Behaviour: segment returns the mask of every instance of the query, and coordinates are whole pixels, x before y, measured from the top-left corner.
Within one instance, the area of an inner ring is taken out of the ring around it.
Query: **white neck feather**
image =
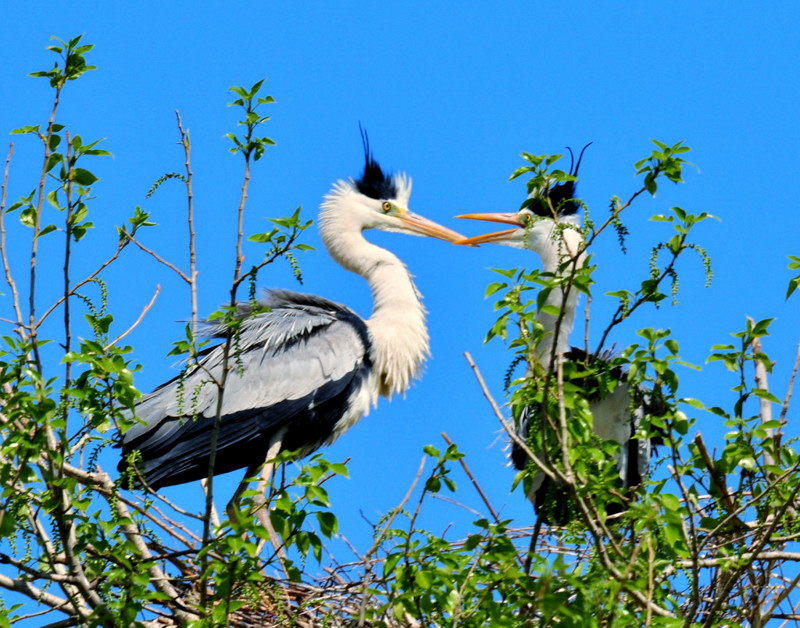
[[[429,353],[429,338],[425,322],[425,311],[420,296],[405,265],[391,252],[371,243],[364,238],[361,226],[356,224],[351,211],[342,210],[342,204],[365,202],[349,183],[339,182],[325,199],[319,219],[319,227],[323,242],[331,256],[343,267],[364,277],[371,288],[374,303],[371,317],[366,321],[373,345],[373,358],[380,385],[380,394],[387,397],[406,391],[414,378],[418,376]]]
[[[538,357],[544,364],[548,365],[554,342],[557,354],[565,352],[570,348],[569,337],[574,326],[578,295],[577,290],[571,286],[565,297],[563,289],[554,289],[547,298],[546,304],[555,306],[563,312],[563,316],[556,332],[559,317],[545,313],[539,313],[536,318],[544,327],[545,336],[538,346]],[[573,265],[568,266],[566,273],[559,274],[559,266],[575,255],[583,240],[578,230],[565,229],[553,239],[554,227],[543,233],[544,237],[534,249],[540,256],[544,272],[553,273],[560,277],[571,274]],[[577,260],[578,267],[582,266],[584,258],[582,253]]]

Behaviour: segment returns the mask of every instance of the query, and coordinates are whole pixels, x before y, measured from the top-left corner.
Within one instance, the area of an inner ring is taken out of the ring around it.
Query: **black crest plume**
[[[575,198],[576,193],[577,181],[566,181],[557,184],[547,189],[546,194],[549,203],[542,197],[535,199],[527,206],[535,215],[546,217],[552,217],[551,207],[558,210],[559,216],[575,215],[580,207],[577,202],[570,200]],[[568,174],[577,176],[584,152],[593,142],[588,142],[580,152],[577,164],[575,164],[573,151],[570,147],[566,147],[570,154],[570,169]]]
[[[387,200],[397,198],[397,190],[393,178],[384,174],[380,166],[374,158],[369,147],[369,139],[366,131],[359,122],[359,128],[361,135],[365,158],[365,165],[364,172],[361,178],[355,181],[355,185],[359,192],[371,198],[379,200]]]

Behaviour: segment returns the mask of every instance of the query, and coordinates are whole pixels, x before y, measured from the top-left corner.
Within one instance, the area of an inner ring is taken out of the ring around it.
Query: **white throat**
[[[569,337],[574,326],[578,295],[575,287],[564,285],[553,290],[545,302],[560,309],[564,316],[557,316],[541,312],[537,316],[537,320],[543,325],[545,334],[537,349],[538,356],[544,365],[549,365],[554,345],[557,354],[565,352],[569,349]],[[565,271],[559,273],[559,267],[565,262],[574,258],[583,241],[581,234],[574,229],[566,228],[557,234],[555,224],[548,229],[537,230],[536,238],[529,246],[538,253],[542,261],[543,271],[555,274],[559,278],[571,276],[575,262],[578,268],[582,266],[585,256],[582,252],[574,263],[570,262]]]

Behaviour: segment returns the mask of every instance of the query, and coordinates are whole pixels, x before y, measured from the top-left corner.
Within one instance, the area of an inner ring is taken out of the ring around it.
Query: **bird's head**
[[[371,154],[367,134],[362,129],[362,139],[365,157],[364,171],[360,179],[337,182],[322,204],[319,220],[320,231],[325,242],[333,240],[334,231],[360,232],[367,229],[372,229],[438,238],[450,242],[464,239],[463,235],[412,212],[408,208],[411,191],[411,180],[404,174],[386,174]]]
[[[523,208],[517,212],[505,213],[477,213],[460,215],[456,218],[472,219],[512,225],[513,228],[484,234],[456,241],[455,244],[472,246],[487,243],[492,243],[541,252],[554,246],[553,240],[556,224],[566,225],[562,232],[571,249],[577,250],[570,241],[575,240],[577,245],[581,238],[578,230],[580,226],[577,216],[573,215],[559,216],[557,223],[552,217],[548,218],[536,215],[531,209]]]
[[[571,158],[570,169],[568,173],[571,179],[533,190],[517,212],[501,213],[476,213],[460,215],[456,218],[474,219],[512,225],[514,228],[485,234],[461,240],[454,243],[462,245],[476,245],[484,243],[493,243],[525,249],[530,249],[541,253],[552,248],[557,225],[566,225],[561,231],[564,240],[573,254],[581,240],[579,232],[580,224],[577,214],[581,204],[575,198],[578,171],[583,154],[591,142],[582,149],[576,165],[572,151],[568,146]]]

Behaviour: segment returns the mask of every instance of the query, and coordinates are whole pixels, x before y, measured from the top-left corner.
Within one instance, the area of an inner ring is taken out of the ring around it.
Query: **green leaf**
[[[27,207],[20,212],[19,221],[25,226],[29,227],[33,227],[35,223],[35,208],[31,207]]]
[[[56,230],[57,228],[54,224],[50,224],[41,229],[38,235],[40,238],[49,233]]]
[[[665,347],[669,350],[671,354],[675,355],[679,355],[679,346],[677,341],[673,339],[669,339],[665,341]]]
[[[94,183],[99,180],[94,174],[87,170],[80,168],[75,168],[73,171],[73,180],[80,185],[85,187],[89,187]]]
[[[383,565],[383,575],[384,579],[392,575],[394,571],[396,566],[401,559],[403,554],[395,553],[397,554],[389,554],[385,559]]]
[[[696,399],[686,397],[688,398],[683,398],[679,400],[682,404],[683,403],[700,410],[704,409],[704,404],[700,401]]]
[[[54,189],[47,194],[46,198],[49,204],[60,211],[61,208],[58,201],[58,190]]]
[[[39,125],[32,126],[31,125],[20,127],[11,131],[11,135],[22,134],[28,134],[37,133],[39,130]]]
[[[416,571],[414,576],[415,582],[419,587],[425,590],[430,588],[432,584],[432,579],[431,581],[430,575],[427,571],[419,570]]]
[[[761,399],[764,399],[774,403],[780,404],[782,402],[774,395],[766,390],[756,388],[752,391],[755,396]]]
[[[332,538],[338,531],[338,521],[334,514],[330,512],[316,512],[316,517],[319,524],[321,533],[327,538]]]
[[[552,316],[557,317],[561,314],[561,310],[558,306],[550,304],[546,304],[541,307],[541,312],[548,315]]]
[[[8,510],[0,510],[0,538],[11,536],[14,532],[16,527],[14,518]]]
[[[423,450],[425,454],[431,457],[438,458],[440,457],[440,451],[432,445],[429,444],[424,446]]]

